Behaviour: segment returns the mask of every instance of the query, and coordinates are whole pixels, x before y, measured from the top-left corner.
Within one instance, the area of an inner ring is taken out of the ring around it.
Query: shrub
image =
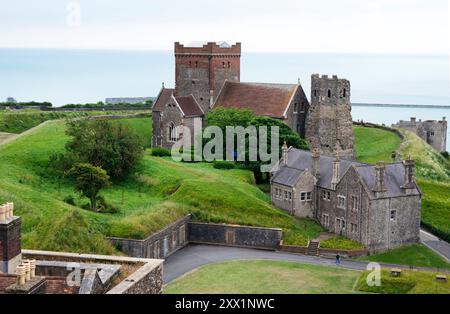
[[[152,151],[152,156],[159,157],[167,157],[171,156],[171,151],[167,149],[163,148],[153,148]]]
[[[106,202],[105,198],[103,196],[99,195],[97,198],[97,207],[99,212],[104,213],[115,213],[119,212],[119,209],[110,204]]]
[[[72,195],[68,195],[64,197],[64,202],[70,205],[76,206],[76,204],[75,197]]]
[[[441,153],[444,158],[446,159],[450,159],[450,155],[449,152],[445,151]]]
[[[230,169],[234,169],[235,167],[234,163],[226,161],[215,161],[213,167],[216,169],[226,169],[226,170]]]

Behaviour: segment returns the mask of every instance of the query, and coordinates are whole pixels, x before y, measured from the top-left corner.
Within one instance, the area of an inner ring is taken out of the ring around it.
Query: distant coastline
[[[366,103],[352,103],[352,106],[365,107],[380,107],[401,108],[424,108],[443,109],[450,109],[450,105],[428,105],[408,104],[386,104]]]

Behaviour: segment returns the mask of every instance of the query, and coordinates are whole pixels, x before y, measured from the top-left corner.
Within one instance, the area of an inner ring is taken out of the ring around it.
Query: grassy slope
[[[302,294],[306,293],[323,294],[340,294],[351,293],[354,284],[362,272],[357,271],[288,262],[264,261],[235,261],[204,266],[166,286],[164,293],[169,294],[181,294],[185,293],[200,294],[219,294],[223,293],[240,294]]]
[[[40,124],[45,121],[69,118],[74,118],[95,115],[119,114],[136,113],[132,111],[116,111],[112,112],[104,111],[91,111],[75,112],[77,111],[69,112],[70,111],[62,112],[44,112],[37,110],[27,109],[29,110],[11,111],[0,111],[0,132],[12,133],[19,134]]]
[[[400,130],[404,135],[406,140],[401,149],[402,157],[410,156],[414,160],[416,165],[415,172],[418,183],[423,193],[422,210],[422,221],[426,226],[430,226],[450,235],[450,162],[446,160],[437,152],[410,131]]]
[[[392,162],[392,158],[391,156],[393,151],[397,150],[401,142],[401,140],[395,133],[379,129],[356,126],[354,127],[355,141],[355,146],[357,158],[359,161],[367,163],[375,163],[379,161]]]
[[[253,178],[250,172],[242,170],[219,170],[212,168],[211,164],[195,164],[177,163],[167,159],[153,157],[147,152],[135,178],[107,189],[103,193],[108,201],[120,208],[120,212],[116,214],[97,214],[68,205],[63,202],[64,197],[73,193],[73,188],[65,182],[59,183],[48,170],[48,158],[50,154],[62,151],[67,138],[64,133],[66,125],[61,121],[52,121],[47,125],[0,148],[0,202],[12,201],[16,203],[17,211],[23,218],[23,237],[24,247],[40,249],[109,253],[114,251],[102,235],[142,238],[158,230],[175,219],[191,211],[199,220],[285,228],[285,241],[290,244],[305,245],[309,239],[317,236],[322,229],[314,222],[307,220],[298,220],[279,210],[274,209],[269,203],[269,198],[252,184]],[[115,122],[128,124],[146,137],[150,137],[151,127],[151,119],[128,119]],[[77,206],[88,200],[77,198]]]
[[[445,283],[435,281],[436,272],[410,271],[407,270],[403,271],[400,277],[392,277],[389,270],[382,270],[381,275],[381,286],[377,287],[368,287],[366,278],[369,272],[365,272],[359,279],[354,289],[364,292],[388,294],[450,294],[450,280]]]
[[[373,255],[368,257],[360,258],[360,260],[364,260],[384,263],[403,264],[415,266],[420,267],[426,267],[443,268],[450,269],[450,263],[446,262],[443,258],[427,247],[421,244],[412,245],[400,248],[384,253]]]

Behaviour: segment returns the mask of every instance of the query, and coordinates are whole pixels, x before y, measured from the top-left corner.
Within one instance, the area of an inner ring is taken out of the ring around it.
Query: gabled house
[[[298,217],[308,217],[316,220],[329,231],[364,244],[372,252],[383,251],[419,241],[420,226],[421,193],[414,179],[413,172],[414,164],[413,160],[406,160],[401,163],[369,165],[335,157],[320,155],[317,150],[310,152],[284,146],[282,158],[271,174],[271,197],[274,205]]]

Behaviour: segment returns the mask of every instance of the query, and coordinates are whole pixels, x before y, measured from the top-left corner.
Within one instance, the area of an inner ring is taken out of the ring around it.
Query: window
[[[358,212],[358,207],[359,209],[358,202],[358,197],[354,196],[351,196],[351,210],[354,212]]]
[[[294,114],[297,113],[298,113],[298,105],[296,102],[294,105]]]
[[[225,68],[225,62],[223,62],[223,68]]]
[[[356,224],[351,223],[351,232],[353,233],[357,233],[358,231],[358,225]]]
[[[344,87],[343,92],[343,96],[345,99],[346,95],[346,90]]]
[[[317,90],[314,90],[314,96],[317,97]]]
[[[397,211],[395,210],[391,210],[390,215],[390,219],[391,221],[395,221],[397,217]]]
[[[288,192],[286,191],[284,191],[284,199],[287,200],[288,198]]]
[[[231,62],[228,62],[228,68],[231,68]]]
[[[178,232],[174,231],[172,233],[172,248],[176,248],[177,246],[177,233]]]
[[[195,61],[195,66],[198,67],[198,61]]]
[[[301,192],[300,196],[300,200],[303,202],[307,201],[311,201],[312,199],[312,192]]]
[[[331,91],[329,88],[328,93],[328,98],[331,98]]]
[[[322,193],[322,199],[326,201],[331,201],[331,193],[332,192],[323,190]]]
[[[338,203],[337,207],[341,209],[345,209],[346,205],[346,200],[345,196],[339,195],[338,198]]]
[[[325,214],[323,214],[322,218],[322,222],[323,226],[328,227],[329,227],[329,215]]]
[[[292,193],[290,192],[288,192],[288,200],[291,201],[292,201]]]
[[[304,112],[305,110],[305,105],[303,102],[300,106],[300,112]]]
[[[433,132],[431,132],[431,136],[434,136],[436,134]]]
[[[178,141],[178,132],[177,128],[173,122],[169,123],[169,129],[168,127],[169,136],[169,140],[170,142],[174,142]]]

